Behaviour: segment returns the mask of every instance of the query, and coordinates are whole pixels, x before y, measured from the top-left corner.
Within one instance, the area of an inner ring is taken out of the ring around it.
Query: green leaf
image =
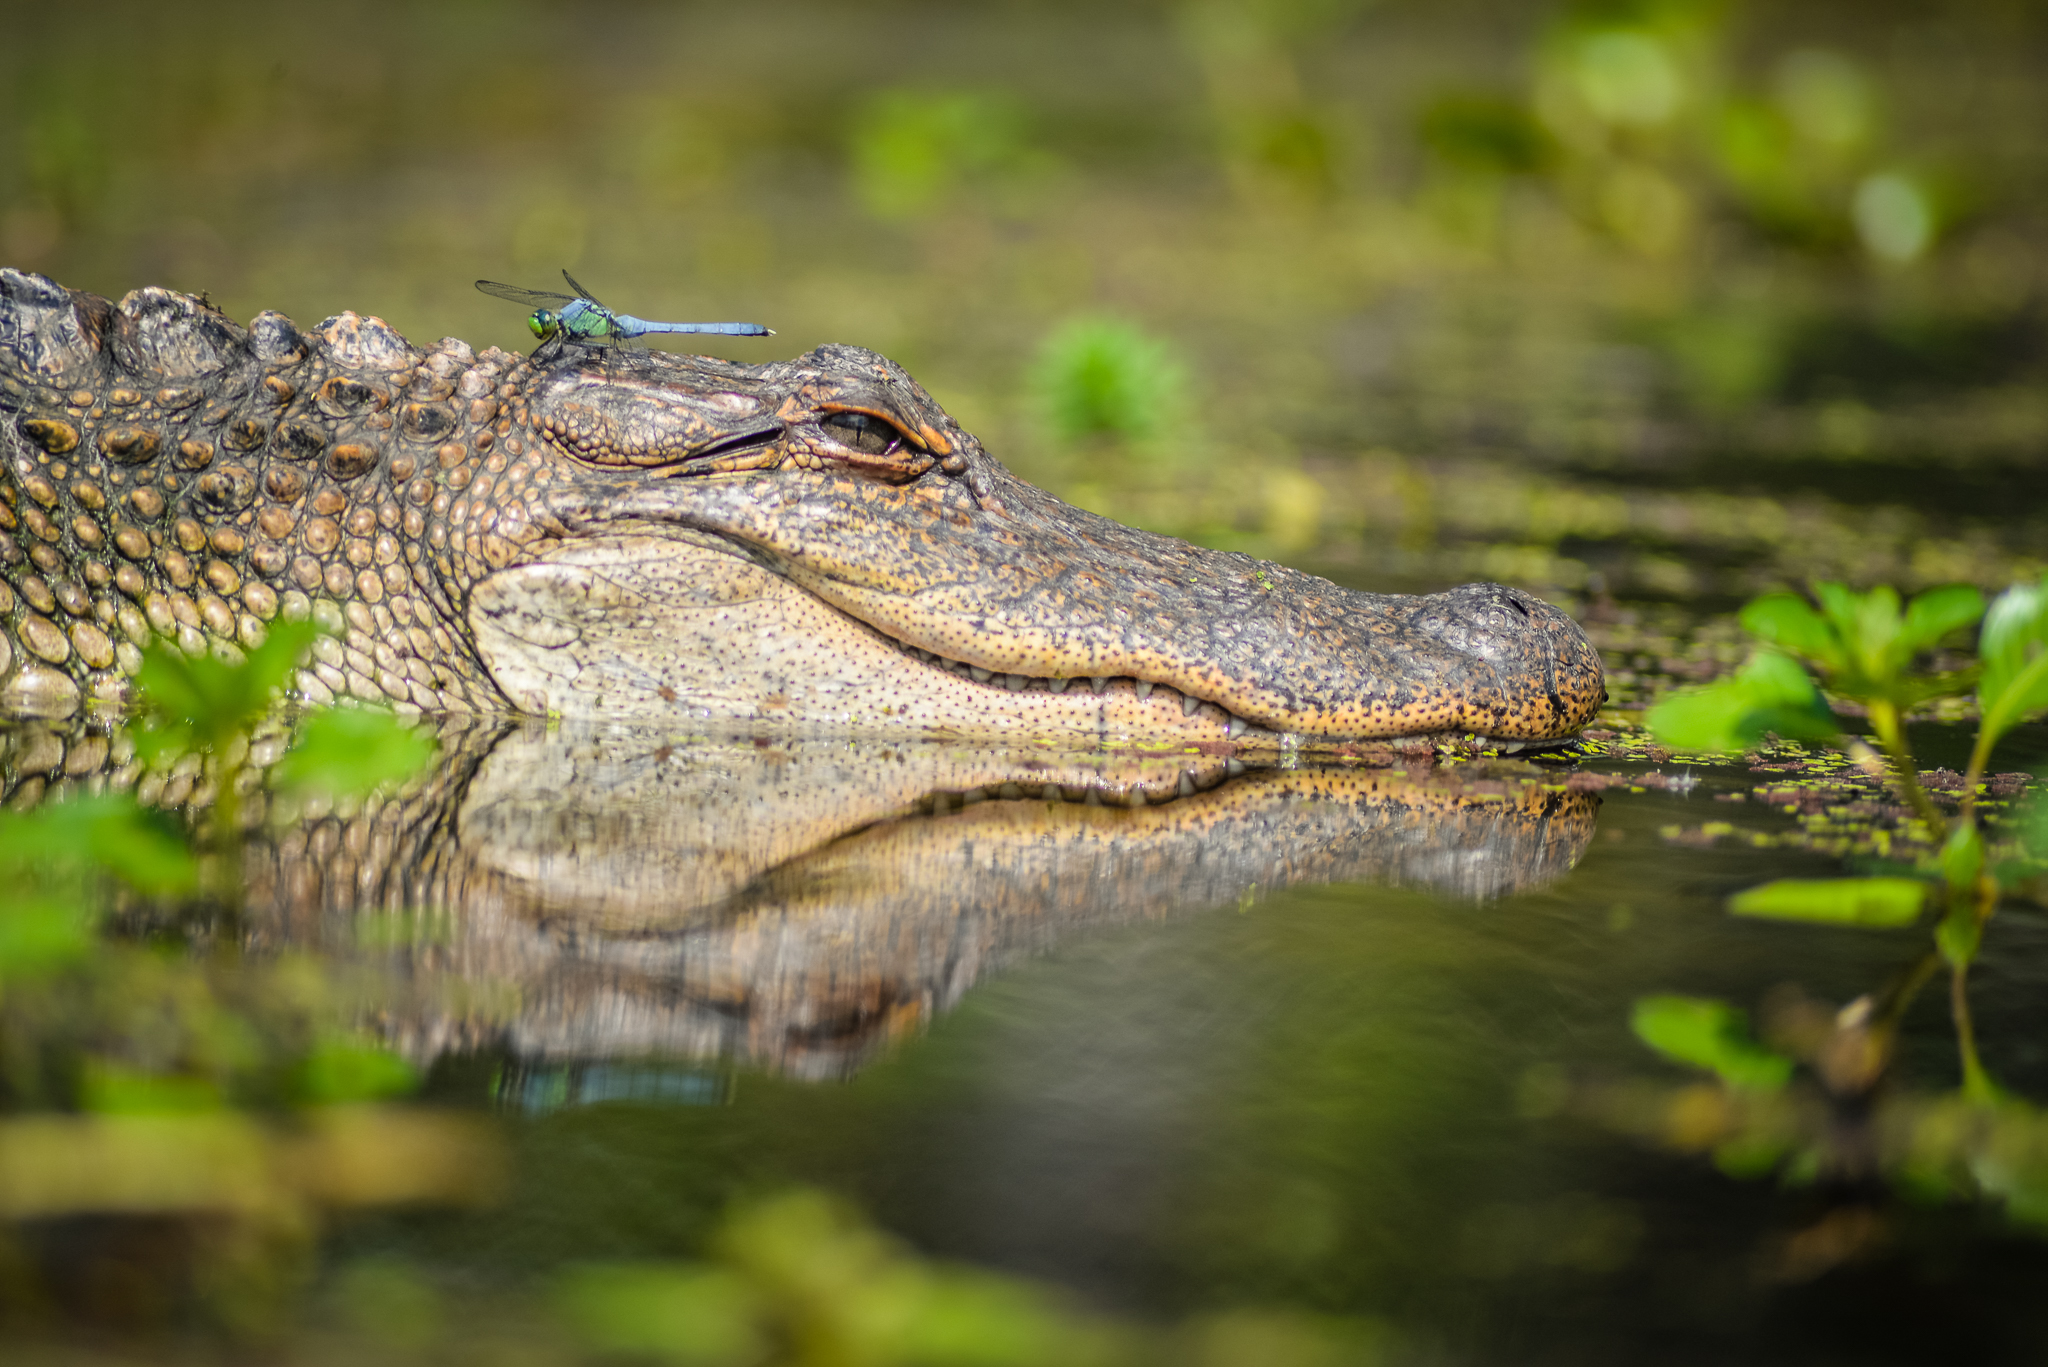
[[[1987,662],[1996,659],[2016,661],[2024,656],[2026,645],[2042,640],[2044,615],[2048,615],[2048,578],[2039,583],[2013,585],[1995,599],[1986,613],[1980,641],[1980,652]]]
[[[436,743],[419,729],[405,725],[387,710],[366,708],[326,708],[311,713],[301,725],[295,745],[278,764],[275,778],[281,790],[319,792],[338,797],[362,795],[384,783],[403,781],[424,769],[436,756]]]
[[[1768,1092],[1782,1087],[1791,1077],[1793,1061],[1757,1044],[1749,1037],[1744,1013],[1718,1000],[1674,995],[1654,995],[1637,1000],[1630,1020],[1634,1034],[1653,1050],[1674,1061],[1713,1072],[1733,1088]]]
[[[297,1072],[295,1092],[301,1102],[319,1105],[369,1100],[408,1093],[419,1084],[417,1071],[405,1060],[382,1048],[345,1039],[324,1041],[307,1054]]]
[[[1041,1293],[1026,1285],[992,1275],[949,1271],[930,1277],[914,1313],[902,1327],[899,1352],[906,1363],[951,1367],[1029,1367],[1035,1364],[1075,1360],[1068,1350],[1072,1332]]]
[[[1965,968],[1974,960],[1981,941],[1982,926],[1977,918],[1973,905],[1960,904],[1952,907],[1935,929],[1935,942],[1944,960],[1953,968]]]
[[[1781,879],[1742,891],[1729,899],[1728,908],[1733,914],[1755,918],[1874,928],[1894,928],[1912,924],[1922,914],[1930,885],[1917,879],[1875,877],[1815,880]]]
[[[1680,749],[1737,753],[1760,743],[1767,733],[1794,740],[1832,741],[1839,735],[1839,725],[1807,671],[1789,656],[1770,649],[1758,652],[1737,674],[1702,688],[1674,691],[1649,712],[1646,721],[1659,740]]]
[[[2013,586],[1995,599],[1986,615],[1980,641],[1981,671],[1978,688],[1981,716],[1980,747],[1986,754],[2002,735],[2031,716],[2048,709],[2048,577],[2038,584]]]
[[[89,868],[104,868],[145,894],[165,896],[188,892],[197,885],[197,867],[181,830],[164,814],[145,809],[129,794],[109,794],[48,805],[34,812],[0,819],[0,870],[59,870],[74,874]]]
[[[290,622],[280,620],[272,623],[262,644],[249,651],[243,668],[247,692],[254,695],[257,712],[267,705],[271,693],[285,687],[290,681],[296,666],[320,633],[320,628],[310,621]]]
[[[1805,657],[1830,672],[1843,668],[1847,662],[1841,639],[1836,630],[1798,594],[1782,592],[1759,597],[1747,604],[1740,613],[1740,624],[1748,633],[1790,654]]]
[[[1951,905],[1974,903],[1976,887],[1985,867],[1986,851],[1981,833],[1973,821],[1957,827],[1945,841],[1939,857],[1940,866],[1951,893]]]
[[[80,1082],[80,1102],[85,1110],[106,1114],[189,1114],[220,1110],[223,1102],[219,1089],[211,1080],[186,1074],[153,1073],[99,1061],[87,1061]]]
[[[1976,587],[1965,585],[1948,585],[1929,589],[1915,596],[1908,605],[1897,645],[1908,656],[1932,647],[1951,632],[1976,622],[1985,612],[1983,599]]]
[[[151,751],[177,744],[211,747],[220,745],[269,707],[273,693],[289,680],[293,667],[319,632],[311,622],[273,622],[264,643],[249,651],[243,664],[228,664],[208,654],[190,658],[168,642],[160,641],[148,649],[136,677],[137,696],[153,722]]]
[[[0,903],[0,983],[40,978],[89,958],[97,946],[93,917],[79,904],[55,898],[26,899],[10,898]]]
[[[1882,693],[1893,682],[1903,662],[1898,658],[1897,643],[1903,625],[1897,591],[1888,585],[1879,585],[1860,596],[1837,585],[1820,585],[1815,588],[1835,590],[1823,596],[1823,606],[1842,637],[1857,672],[1863,677],[1857,684],[1857,692],[1867,691]],[[1850,681],[1845,678],[1840,684],[1847,687]]]
[[[760,1326],[769,1309],[744,1278],[732,1272],[677,1264],[613,1264],[575,1267],[560,1278],[555,1296],[564,1321],[581,1341],[600,1352],[635,1355],[683,1363],[746,1363],[762,1360],[767,1350]]]

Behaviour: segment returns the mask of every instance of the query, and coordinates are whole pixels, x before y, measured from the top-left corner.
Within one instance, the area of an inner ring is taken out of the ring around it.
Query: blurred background
[[[1011,466],[1076,502],[1156,529],[1290,560],[1363,585],[1412,589],[1481,575],[1522,584],[1584,611],[1608,599],[1718,609],[1762,588],[1824,575],[1910,587],[1957,578],[1997,585],[2040,567],[2048,516],[2031,497],[2048,439],[2043,307],[2045,17],[2020,0],[1514,3],[1491,0],[998,0],[974,4],[254,4],[0,4],[0,259],[112,297],[146,283],[205,293],[238,319],[275,307],[307,326],[346,308],[383,316],[414,338],[528,345],[518,312],[472,291],[476,276],[556,289],[565,265],[615,307],[651,318],[760,320],[781,334],[725,353],[763,361],[834,339],[894,355]]]

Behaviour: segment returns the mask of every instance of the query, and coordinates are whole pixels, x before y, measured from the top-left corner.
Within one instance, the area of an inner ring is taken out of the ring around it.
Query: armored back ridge
[[[159,289],[136,290],[115,307],[33,276],[0,271],[0,404],[21,415],[6,431],[9,484],[0,514],[10,629],[0,710],[54,717],[76,711],[81,693],[118,700],[153,634],[229,655],[261,641],[272,621],[316,618],[329,628],[299,686],[316,701],[343,694],[431,709],[503,707],[504,701],[478,667],[450,588],[537,534],[518,514],[477,516],[495,482],[510,493],[490,506],[511,512],[534,471],[498,413],[523,371],[518,358],[449,340],[423,354],[379,320],[342,314],[308,337],[278,313],[261,314],[246,331],[201,301]]]

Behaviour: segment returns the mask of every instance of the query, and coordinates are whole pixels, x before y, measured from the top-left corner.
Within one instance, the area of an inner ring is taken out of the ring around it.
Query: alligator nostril
[[[1517,598],[1509,596],[1506,601],[1511,608],[1526,620],[1530,617],[1529,609]]]

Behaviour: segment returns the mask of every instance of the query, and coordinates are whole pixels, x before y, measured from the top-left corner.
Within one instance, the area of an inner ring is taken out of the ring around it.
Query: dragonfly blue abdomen
[[[772,336],[774,331],[754,323],[678,323],[656,322],[614,312],[599,302],[564,270],[563,275],[576,294],[535,291],[484,280],[474,282],[483,293],[534,309],[527,322],[535,337],[545,340],[560,334],[589,345],[629,345],[648,335],[659,333],[690,333],[741,336]]]

